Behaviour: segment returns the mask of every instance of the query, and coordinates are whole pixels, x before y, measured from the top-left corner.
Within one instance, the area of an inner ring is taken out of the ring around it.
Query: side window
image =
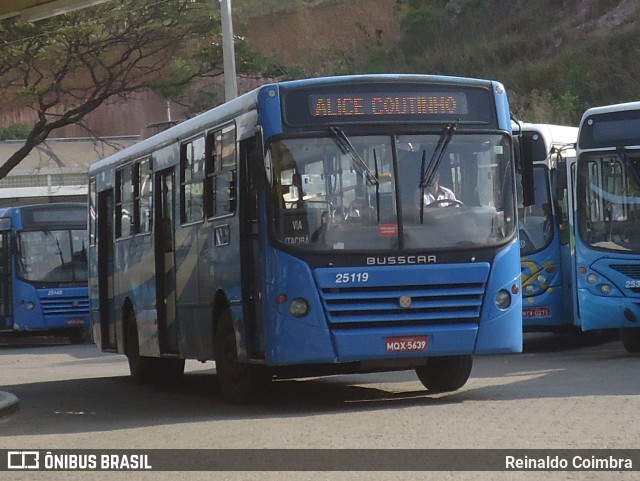
[[[145,234],[151,232],[152,220],[152,178],[151,159],[144,159],[136,164],[135,171],[135,207],[136,233]]]
[[[116,171],[116,238],[123,238],[128,237],[132,234],[133,228],[133,191],[132,166],[128,165]]]
[[[208,156],[207,169],[207,217],[218,217],[235,213],[236,203],[236,178],[237,174],[236,157],[236,136],[235,125],[231,124],[209,134],[209,143],[211,147],[211,156]]]
[[[198,221],[204,218],[203,202],[204,196],[204,171],[205,149],[205,137],[199,137],[181,145],[181,222],[184,224]]]

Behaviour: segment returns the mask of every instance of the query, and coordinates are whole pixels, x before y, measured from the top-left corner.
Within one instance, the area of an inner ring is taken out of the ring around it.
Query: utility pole
[[[224,84],[225,92],[225,101],[231,100],[237,97],[237,86],[234,43],[232,20],[231,0],[219,0],[221,8],[222,41],[223,51]]]

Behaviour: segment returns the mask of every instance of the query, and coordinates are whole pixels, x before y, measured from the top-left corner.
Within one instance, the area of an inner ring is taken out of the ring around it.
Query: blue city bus
[[[180,377],[186,359],[215,360],[217,379],[223,397],[232,402],[249,402],[270,379],[393,370],[413,370],[430,393],[462,388],[471,373],[473,355],[522,351],[522,313],[514,160],[508,99],[503,86],[494,81],[426,75],[360,75],[290,81],[263,86],[93,164],[89,170],[89,280],[94,341],[103,350],[126,354],[133,379],[140,383]],[[431,189],[438,193],[436,201],[425,205]]]
[[[84,342],[90,326],[87,275],[87,203],[51,203],[47,204],[16,206],[0,209],[0,332],[30,334],[65,335],[74,343]]]
[[[561,125],[522,123],[517,128],[521,136],[521,143],[526,144],[522,155],[532,155],[535,202],[526,207],[519,203],[519,232],[522,270],[523,328],[525,332],[547,331],[552,332],[563,332],[575,330],[572,311],[572,291],[568,227],[568,206],[562,186],[566,159],[575,156],[575,145],[579,128]]]
[[[583,115],[579,128],[576,162],[568,167],[573,189],[572,203],[573,251],[572,266],[575,283],[574,309],[577,323],[585,331],[618,329],[624,348],[631,353],[640,353],[640,256],[640,101],[588,109]]]

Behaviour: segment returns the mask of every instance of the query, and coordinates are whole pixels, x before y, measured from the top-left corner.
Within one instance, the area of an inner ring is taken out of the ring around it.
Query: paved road
[[[640,357],[627,354],[617,340],[594,347],[581,345],[569,336],[527,335],[524,354],[476,358],[471,379],[459,392],[428,396],[412,372],[391,373],[276,382],[259,404],[244,407],[228,406],[221,401],[215,382],[215,372],[209,364],[188,363],[183,385],[139,387],[129,383],[126,360],[122,356],[100,353],[94,346],[41,343],[37,345],[0,345],[0,390],[15,394],[20,400],[20,411],[0,424],[0,449],[217,448],[523,448],[589,449],[594,448],[638,448],[640,439],[640,383],[638,379]],[[453,479],[486,480],[604,480],[637,479],[637,472],[533,472],[457,472],[253,473],[155,472],[128,474],[126,479],[279,480],[343,480],[347,481]],[[11,472],[11,479],[86,479],[87,473],[29,473],[20,477]],[[91,473],[91,480],[123,479],[124,473]]]

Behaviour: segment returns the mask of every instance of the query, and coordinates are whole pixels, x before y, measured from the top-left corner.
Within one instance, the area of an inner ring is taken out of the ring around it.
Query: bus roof
[[[88,171],[90,176],[126,159],[142,157],[166,146],[188,138],[202,131],[213,123],[223,123],[232,119],[241,114],[249,112],[257,107],[258,100],[261,90],[275,87],[282,88],[295,88],[313,85],[341,84],[355,84],[369,82],[422,82],[426,81],[451,85],[460,85],[490,88],[504,88],[498,81],[449,76],[413,74],[367,74],[313,78],[287,81],[265,84],[230,101],[222,104],[127,148],[110,156],[91,164]]]
[[[55,203],[50,203],[28,204],[13,206],[4,207],[0,208],[0,217],[4,217],[18,211],[40,210],[45,209],[50,209],[54,210],[61,207],[63,208],[76,207],[87,208],[87,204],[84,202],[53,202]]]
[[[589,108],[584,113],[581,120],[580,125],[589,117],[593,115],[603,114],[613,112],[623,111],[640,110],[640,101],[633,101],[635,102],[630,102],[607,105]]]
[[[524,131],[537,131],[551,140],[555,144],[567,144],[576,142],[578,133],[578,127],[555,124],[531,123],[524,122],[521,124]],[[517,126],[514,126],[514,130],[516,130]]]

